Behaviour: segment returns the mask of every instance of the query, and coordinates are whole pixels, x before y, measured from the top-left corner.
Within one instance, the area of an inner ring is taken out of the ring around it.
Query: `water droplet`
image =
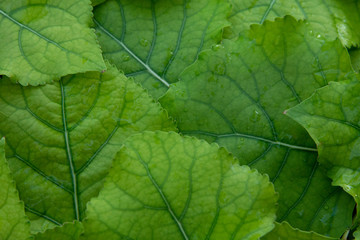
[[[217,44],[212,47],[212,48],[214,51],[218,51],[219,49],[223,48],[223,46],[219,44]]]
[[[344,187],[343,187],[346,192],[348,192],[353,188],[349,185],[344,185]]]
[[[130,56],[124,53],[124,55],[123,53],[121,57],[122,61],[127,62],[125,61],[129,61],[130,57]]]
[[[215,72],[220,75],[224,75],[226,70],[225,64],[224,63],[220,63],[216,65],[215,68]]]
[[[231,62],[231,60],[232,58],[230,53],[227,53],[226,56],[226,61],[227,63]]]
[[[321,38],[321,35],[319,34],[318,33],[317,38]]]
[[[255,109],[250,117],[250,121],[256,123],[254,122],[258,122],[259,121],[261,117],[260,113],[256,110]]]
[[[140,41],[140,45],[144,47],[147,47],[148,46],[150,42],[147,40],[142,38]]]

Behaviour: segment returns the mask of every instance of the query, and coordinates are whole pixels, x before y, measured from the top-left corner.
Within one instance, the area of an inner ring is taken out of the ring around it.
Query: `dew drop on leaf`
[[[149,41],[145,39],[142,38],[140,41],[140,45],[144,47],[147,47],[149,45]]]

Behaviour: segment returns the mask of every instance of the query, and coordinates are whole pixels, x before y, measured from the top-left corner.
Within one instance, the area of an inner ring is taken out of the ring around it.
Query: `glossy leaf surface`
[[[0,28],[1,32],[0,39],[0,73],[8,76],[14,81],[19,82],[23,85],[37,85],[51,82],[65,75],[88,71],[100,71],[106,68],[105,64],[102,58],[100,48],[96,41],[94,32],[90,28],[92,13],[92,8],[89,0],[63,0],[59,1],[55,0],[2,0],[0,3]]]
[[[278,217],[278,221],[287,221],[295,227],[308,231],[313,230],[323,234],[338,236],[351,224],[351,215],[353,204],[350,198],[338,188],[332,187],[328,178],[318,163],[316,148],[311,138],[300,125],[283,115],[283,111],[309,97],[315,89],[325,85],[330,81],[337,81],[346,78],[352,71],[347,52],[338,41],[330,42],[310,36],[306,24],[289,17],[273,22],[265,22],[263,26],[254,25],[247,38],[241,38],[236,41],[224,41],[224,45],[202,53],[198,61],[182,74],[178,83],[174,84],[160,102],[176,120],[182,133],[202,138],[225,147],[239,158],[241,164],[247,164],[270,176],[276,190],[280,193]],[[335,212],[339,212],[342,216],[333,217]],[[338,211],[339,206],[344,209]]]
[[[360,166],[360,93],[360,84],[358,81],[350,82],[332,83],[328,86],[316,91],[314,95],[299,105],[287,111],[287,115],[299,122],[309,133],[317,144],[319,151],[319,161],[328,168],[328,174],[333,180],[333,184],[341,187],[355,198],[356,202],[360,203],[360,176],[359,172]]]
[[[7,157],[19,190],[21,199],[25,202],[27,211],[32,221],[33,229],[41,230],[48,228],[49,221],[58,225],[66,221],[79,220],[83,219],[86,203],[99,192],[102,186],[103,179],[106,175],[116,152],[120,149],[124,140],[130,135],[147,130],[175,130],[174,126],[164,110],[140,87],[110,66],[106,73],[91,72],[65,77],[60,82],[40,87],[23,87],[13,84],[7,79],[2,79],[0,89],[0,132],[7,137]]]
[[[196,0],[189,1],[185,0],[177,1],[160,0],[156,1],[109,0],[95,9],[94,14],[97,32],[105,57],[118,67],[124,71],[126,75],[134,77],[136,81],[141,83],[155,97],[161,96],[168,88],[170,83],[176,82],[180,73],[188,66],[195,61],[200,51],[207,48],[221,40],[222,28],[229,25],[225,18],[231,10],[226,0]]]
[[[281,224],[277,223],[276,224],[274,230],[262,238],[260,239],[263,240],[313,240],[336,240],[336,238],[332,238],[320,235],[314,232],[307,232],[292,228],[287,222],[282,222]]]
[[[289,14],[299,20],[307,19],[309,31],[313,36],[330,40],[339,38],[344,45],[348,47],[355,46],[359,46],[360,42],[360,32],[358,31],[360,20],[360,2],[356,0],[274,0],[261,0],[257,1],[247,0],[229,0],[233,5],[233,11],[229,19],[232,24],[232,30],[227,32],[228,37],[234,37],[245,32],[251,24],[261,24],[266,20],[273,20],[277,17],[283,17]]]
[[[5,145],[5,140],[1,138],[0,143],[0,206],[0,239],[7,240],[30,239],[30,225],[28,220],[25,214],[24,208],[24,204],[20,201],[18,193],[11,175],[10,170],[6,161],[4,149]]]
[[[73,223],[65,223],[63,226],[59,226],[52,229],[46,230],[45,232],[36,234],[35,236],[35,240],[78,240],[83,231],[83,227],[81,222],[74,221]]]
[[[275,217],[277,195],[267,176],[262,175],[246,166],[239,166],[233,156],[214,144],[210,145],[204,141],[188,137],[184,138],[175,133],[155,132],[148,132],[131,137],[127,140],[123,149],[117,156],[114,165],[98,198],[93,199],[88,206],[88,217],[84,222],[85,232],[84,239],[170,239],[229,239],[254,240],[271,231]]]

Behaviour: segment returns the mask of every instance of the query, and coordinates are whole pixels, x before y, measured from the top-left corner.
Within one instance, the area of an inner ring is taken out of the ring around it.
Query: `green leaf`
[[[92,5],[94,6],[99,5],[107,0],[92,0]]]
[[[292,228],[287,222],[282,222],[281,224],[277,223],[276,224],[274,230],[261,239],[262,240],[275,240],[273,239],[280,240],[335,240],[335,238],[326,237],[313,232],[307,232]]]
[[[105,56],[128,76],[134,77],[136,81],[141,83],[155,97],[161,96],[168,88],[170,83],[176,82],[180,73],[188,66],[195,61],[200,51],[207,48],[221,40],[222,30],[225,26],[230,26],[225,17],[230,13],[230,5],[225,0],[182,0],[178,1],[160,0],[135,1],[129,0],[110,0],[94,9],[94,15],[97,33]]]
[[[190,67],[182,74],[178,83],[174,84],[160,102],[176,120],[182,133],[199,137],[223,146],[239,158],[241,164],[248,164],[263,173],[267,173],[280,194],[278,217],[279,221],[287,221],[295,227],[308,231],[312,230],[333,236],[339,236],[351,223],[351,216],[354,204],[350,197],[337,188],[331,186],[330,181],[317,162],[317,154],[314,142],[304,129],[295,122],[283,115],[283,111],[297,104],[312,94],[314,90],[327,84],[327,82],[341,80],[353,74],[346,49],[342,47],[339,41],[327,41],[312,37],[309,33],[306,23],[295,21],[291,16],[271,22],[265,22],[263,26],[254,25],[247,38],[241,38],[236,41],[224,41],[224,45],[202,53],[196,63]]]
[[[37,85],[51,82],[65,75],[87,71],[104,70],[106,67],[102,58],[100,49],[95,38],[94,31],[88,27],[91,25],[92,9],[89,0],[63,0],[59,1],[55,0],[19,0],[15,1],[11,0],[2,0],[0,3],[0,28],[1,32],[0,39],[1,44],[0,49],[0,73],[8,76],[14,81],[20,82],[23,85]]]
[[[287,115],[294,119],[306,129],[312,137],[316,143],[319,151],[319,160],[328,170],[328,174],[333,180],[334,185],[343,187],[345,191],[352,195],[355,199],[357,203],[360,203],[360,175],[359,171],[360,167],[360,111],[359,107],[360,103],[360,84],[358,81],[350,82],[332,83],[328,86],[316,91],[313,96],[295,107],[287,111]]]
[[[78,240],[80,236],[83,231],[83,226],[81,222],[75,221],[72,223],[65,223],[63,226],[59,227],[55,227],[54,229],[50,229],[42,233],[38,233],[35,237],[35,240]]]
[[[353,236],[354,234],[355,240],[359,240],[360,238],[360,230],[358,229],[354,232]]]
[[[20,202],[18,193],[17,191],[8,166],[5,158],[5,154],[4,150],[5,140],[1,138],[0,143],[0,208],[0,239],[7,240],[30,239],[30,226],[29,221],[25,215],[24,206],[22,202]]]
[[[360,48],[352,48],[354,49],[350,49],[349,52],[351,59],[352,65],[355,71],[359,73],[360,69]]]
[[[39,87],[22,87],[11,83],[6,79],[1,80],[0,93],[0,132],[7,137],[7,156],[19,190],[21,199],[25,202],[29,216],[35,223],[33,227],[46,227],[49,221],[58,225],[66,221],[79,220],[83,219],[86,203],[99,192],[102,186],[103,179],[106,175],[111,164],[112,160],[126,138],[131,135],[146,130],[175,130],[173,122],[169,120],[166,112],[140,87],[113,68],[109,66],[106,73],[91,72],[65,77],[60,82]],[[32,229],[36,231],[44,229]]]
[[[304,19],[308,20],[310,33],[320,38],[325,38],[329,40],[334,40],[338,37],[344,45],[348,47],[360,44],[360,31],[358,31],[360,19],[360,2],[356,0],[305,0],[261,0],[257,1],[249,0],[229,0],[233,5],[233,11],[229,19],[232,24],[232,29],[226,33],[228,37],[235,37],[239,34],[245,33],[251,24],[261,24],[266,20],[273,20],[277,17],[283,17],[289,14],[299,20]]]
[[[159,239],[239,239],[244,240],[257,239],[272,230],[275,217],[277,196],[267,176],[262,175],[246,166],[239,166],[234,158],[223,149],[219,149],[215,144],[210,145],[204,141],[188,137],[184,138],[175,133],[155,132],[147,132],[129,138],[115,160],[114,165],[98,198],[92,199],[88,206],[88,217],[84,222],[85,232],[84,239]]]

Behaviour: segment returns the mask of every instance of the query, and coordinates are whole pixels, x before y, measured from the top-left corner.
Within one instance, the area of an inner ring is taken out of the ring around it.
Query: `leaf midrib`
[[[52,44],[60,49],[65,52],[68,53],[74,54],[75,56],[82,57],[84,57],[75,52],[73,52],[63,47],[54,41],[41,34],[33,29],[21,23],[0,9],[0,15],[2,15],[7,19],[14,23],[14,24],[19,26],[21,29],[25,29],[39,37],[47,42]],[[92,61],[94,60],[88,59],[86,59],[90,62],[96,65],[101,66],[99,63]],[[22,55],[25,57],[26,57],[23,53],[22,51]]]
[[[97,27],[111,38],[117,43],[129,54],[139,63],[154,77],[162,83],[168,88],[170,87],[170,83],[165,80],[165,79],[161,77],[146,63],[142,60],[132,51],[125,45],[123,41],[120,40],[111,33],[106,29],[94,18],[93,20]]]
[[[139,154],[140,153],[136,152],[138,159],[145,169],[149,178],[153,185],[156,189],[160,195],[166,206],[168,211],[172,218],[175,222],[185,240],[189,240],[189,238],[182,225],[182,224],[173,211],[171,206],[166,197],[157,183],[153,177],[147,164],[142,158]]]
[[[181,131],[181,133],[186,134],[198,134],[205,135],[218,138],[235,137],[241,137],[269,143],[272,145],[278,145],[289,148],[298,150],[314,152],[317,152],[317,149],[313,148],[290,144],[279,141],[276,141],[262,137],[257,136],[253,135],[235,132],[236,133],[224,133],[220,134],[203,131]]]
[[[65,90],[63,84],[62,79],[58,82],[60,83],[61,95],[61,105],[62,117],[64,132],[64,139],[66,147],[66,153],[70,169],[73,191],[73,200],[75,216],[76,220],[80,221],[79,201],[78,196],[77,177],[75,171],[74,164],[71,151],[70,144],[69,134],[67,126],[66,114],[65,105]]]

